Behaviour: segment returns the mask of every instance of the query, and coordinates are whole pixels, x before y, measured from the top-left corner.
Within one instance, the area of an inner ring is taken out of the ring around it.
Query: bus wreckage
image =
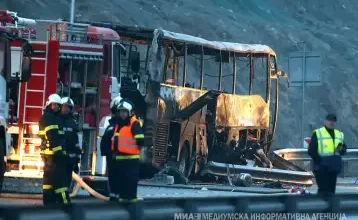
[[[110,25],[102,23],[91,23],[91,25],[111,28],[121,36],[121,44],[127,49],[119,53],[121,70],[116,77],[120,83],[120,97],[130,99],[135,105],[135,113],[144,120],[145,144],[141,152],[142,163],[152,165],[163,171],[174,171],[189,179],[194,177],[209,176],[227,177],[239,173],[249,173],[254,180],[267,181],[279,181],[289,183],[312,185],[312,174],[277,156],[271,156],[278,115],[279,78],[284,77],[288,80],[288,75],[277,68],[276,54],[269,46],[210,41],[197,37],[156,29],[156,30]],[[96,174],[105,175],[103,159],[97,148]],[[282,169],[275,169],[276,164]]]

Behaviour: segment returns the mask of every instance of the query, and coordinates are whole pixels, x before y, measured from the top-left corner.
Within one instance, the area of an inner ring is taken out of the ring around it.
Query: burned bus
[[[121,43],[126,49],[126,53],[118,54],[121,68],[117,76],[120,83],[120,94],[122,98],[128,98],[135,104],[134,111],[144,121],[145,139],[145,146],[141,151],[141,159],[144,164],[150,164],[161,169],[168,168],[175,170],[187,178],[209,174],[222,176],[226,176],[228,171],[246,172],[259,179],[268,172],[274,175],[271,179],[290,179],[293,171],[289,171],[272,169],[272,164],[268,156],[273,142],[276,128],[278,108],[279,77],[284,77],[288,80],[287,74],[277,68],[277,60],[275,52],[269,46],[210,41],[201,38],[159,29],[154,30],[119,26],[111,26],[121,37]],[[97,161],[98,170],[104,170]],[[95,26],[100,24],[91,24]]]

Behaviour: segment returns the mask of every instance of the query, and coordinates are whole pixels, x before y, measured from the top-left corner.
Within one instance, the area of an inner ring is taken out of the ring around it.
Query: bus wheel
[[[187,145],[188,144],[184,144],[183,148],[182,148],[179,161],[179,165],[178,170],[183,176],[187,178],[189,175],[189,168],[190,164],[189,155],[189,151]]]

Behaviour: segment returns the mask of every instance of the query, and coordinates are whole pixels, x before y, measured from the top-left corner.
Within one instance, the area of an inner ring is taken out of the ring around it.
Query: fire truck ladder
[[[36,89],[28,88],[28,83],[25,83],[24,102],[23,120],[22,121],[23,127],[21,136],[21,140],[19,160],[19,170],[20,172],[24,171],[23,166],[35,166],[38,174],[40,174],[41,168],[43,164],[40,153],[35,153],[30,151],[29,153],[25,152],[25,147],[27,144],[29,148],[35,148],[36,146],[34,140],[39,138],[37,137],[27,137],[24,130],[26,126],[31,125],[38,125],[38,122],[29,121],[27,116],[28,110],[42,109],[45,104],[46,78],[45,70],[46,68],[44,64],[44,68],[42,73],[33,73],[32,76],[36,76],[40,80],[42,77],[43,83],[43,89]],[[28,94],[32,92],[32,98],[34,94],[38,98],[42,97],[42,106],[36,105],[32,105],[28,104],[30,100]],[[46,58],[36,58],[38,62],[46,62]]]

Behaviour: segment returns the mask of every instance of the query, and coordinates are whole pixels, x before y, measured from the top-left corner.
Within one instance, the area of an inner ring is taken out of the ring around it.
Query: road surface
[[[160,186],[149,186],[149,184],[144,182],[138,189],[138,196],[144,198],[163,198],[186,197],[218,197],[225,196],[248,195],[276,193],[282,193],[285,191],[281,189],[271,189],[259,187],[234,187],[226,186],[204,185],[178,185],[166,187]],[[28,205],[41,204],[41,196],[40,192],[34,192],[41,190],[41,186],[36,182],[31,183],[28,181],[21,186],[8,181],[6,186],[13,185],[17,185],[18,189],[22,189],[32,187],[37,190],[29,190],[38,194],[21,194],[4,192],[0,197],[0,205],[16,205],[23,204]],[[346,178],[338,180],[337,193],[358,193],[358,184],[354,185],[355,178]],[[91,198],[86,191],[82,190],[79,194],[80,198],[73,199],[73,202],[78,203],[87,203],[99,201],[92,197]],[[318,187],[314,185],[314,186],[306,188],[311,193],[316,193]],[[26,193],[30,192],[22,192]]]
[[[208,197],[216,197],[251,195],[260,195],[263,193],[252,193],[244,192],[208,190],[205,186],[200,189],[185,189],[169,187],[160,187],[142,186],[138,186],[138,196],[144,199],[149,198],[153,199],[168,198],[181,198],[185,197],[189,198]],[[30,194],[8,193],[4,192],[0,197],[0,205],[7,204],[41,204],[41,194]],[[72,200],[76,203],[85,203],[95,201],[99,201],[91,196],[85,191],[81,190],[78,197]],[[279,193],[283,193],[283,190],[276,191]],[[271,189],[266,189],[267,191]]]

